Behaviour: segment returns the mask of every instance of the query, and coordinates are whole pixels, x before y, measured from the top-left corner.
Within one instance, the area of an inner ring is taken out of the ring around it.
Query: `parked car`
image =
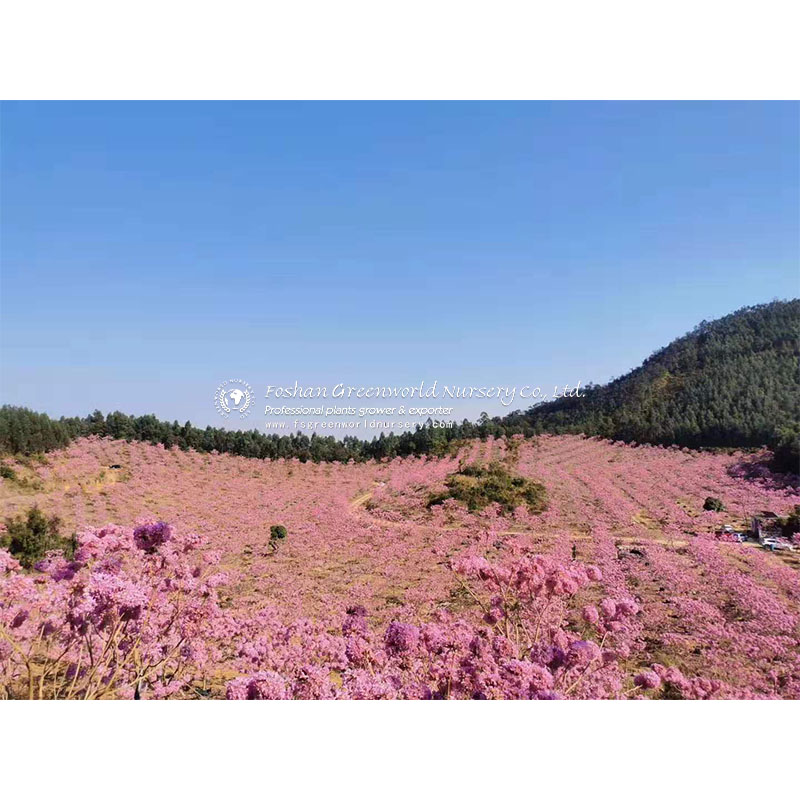
[[[767,537],[762,539],[762,545],[763,547],[772,551],[779,550],[784,550],[793,551],[795,548],[789,540],[775,537]]]
[[[735,530],[731,525],[724,525],[715,532],[716,539],[727,541],[734,541],[740,543],[747,541],[748,537],[747,533]]]

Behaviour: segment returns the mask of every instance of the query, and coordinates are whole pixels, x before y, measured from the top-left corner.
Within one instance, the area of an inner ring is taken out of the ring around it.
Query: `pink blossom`
[[[661,683],[661,679],[657,673],[652,671],[646,671],[637,675],[634,679],[635,685],[645,689],[656,689],[660,687]]]

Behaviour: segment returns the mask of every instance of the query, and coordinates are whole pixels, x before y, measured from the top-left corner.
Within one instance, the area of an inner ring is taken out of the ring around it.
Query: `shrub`
[[[777,471],[795,473],[800,472],[800,425],[794,427],[783,428],[775,435],[772,447],[774,454],[773,465]]]
[[[16,480],[16,473],[11,467],[6,464],[0,464],[0,477],[4,479],[11,480]]]
[[[788,515],[787,517],[781,520],[781,525],[784,535],[791,537],[792,535],[800,533],[800,505],[795,505],[792,511]]]
[[[286,538],[288,534],[286,527],[282,525],[272,525],[270,528],[270,537],[271,541],[281,540]]]
[[[75,549],[75,537],[67,538],[59,535],[60,521],[56,516],[47,518],[35,505],[24,515],[6,519],[6,531],[0,539],[0,545],[8,550],[24,568],[31,568],[50,551],[62,551],[67,558],[71,558]]]
[[[510,513],[519,506],[524,506],[534,513],[539,513],[546,508],[547,497],[545,487],[519,475],[514,475],[498,462],[492,462],[486,467],[478,465],[466,465],[446,479],[447,492],[432,495],[428,502],[428,507],[440,504],[446,500],[452,498],[465,504],[470,511],[480,510],[496,502],[504,512]]]
[[[703,508],[706,511],[722,512],[726,511],[726,508],[722,501],[718,498],[713,497],[709,496],[705,500]]]

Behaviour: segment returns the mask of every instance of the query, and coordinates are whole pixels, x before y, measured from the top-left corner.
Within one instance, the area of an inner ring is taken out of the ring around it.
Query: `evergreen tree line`
[[[477,424],[466,420],[449,428],[432,427],[430,419],[412,432],[382,434],[370,441],[351,436],[338,439],[332,436],[308,435],[301,432],[288,435],[264,434],[257,431],[233,431],[209,426],[203,429],[187,423],[161,421],[153,415],[133,416],[116,411],[107,415],[98,410],[84,418],[64,418],[52,420],[45,414],[7,405],[0,408],[0,453],[29,454],[63,447],[75,438],[91,435],[105,436],[130,441],[141,441],[203,452],[214,451],[262,459],[297,458],[303,461],[345,461],[423,454],[445,455],[456,441],[481,437],[511,435],[515,433],[530,433],[531,427],[522,417],[503,425],[499,419],[491,420],[484,414]]]
[[[424,454],[443,455],[461,440],[522,434],[527,437],[541,433],[580,433],[625,441],[694,447],[773,447],[779,468],[796,472],[800,467],[800,299],[744,308],[715,322],[702,322],[690,333],[657,352],[630,373],[603,386],[588,386],[582,398],[562,398],[504,416],[490,418],[484,413],[476,424],[467,420],[450,428],[433,428],[429,421],[412,432],[383,434],[369,441],[350,436],[342,439],[299,432],[288,435],[194,427],[190,423],[164,422],[151,415],[134,417],[117,411],[104,416],[99,410],[84,418],[49,419],[48,415],[5,405],[0,410],[0,453],[34,453],[62,447],[75,438],[92,434],[205,452],[216,451],[257,458],[298,458],[303,461],[342,461]]]

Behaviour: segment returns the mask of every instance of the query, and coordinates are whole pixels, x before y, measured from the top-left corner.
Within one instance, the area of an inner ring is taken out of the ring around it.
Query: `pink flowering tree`
[[[0,668],[0,696],[51,699],[151,696],[164,698],[180,690],[219,657],[213,633],[224,621],[216,590],[224,576],[207,572],[209,565],[216,563],[217,555],[199,550],[204,541],[195,535],[179,536],[169,524],[157,522],[141,524],[132,530],[113,526],[87,530],[78,535],[78,548],[72,561],[66,561],[60,553],[53,553],[26,575],[6,551],[0,551]]]
[[[243,627],[240,664],[253,670],[252,675],[235,679],[227,685],[228,699],[282,699],[296,697],[371,699],[545,699],[623,696],[623,675],[618,664],[619,654],[613,645],[621,646],[628,631],[627,621],[639,611],[632,599],[604,600],[598,609],[592,606],[585,608],[582,622],[592,638],[583,637],[568,629],[567,601],[583,588],[601,579],[599,569],[538,556],[522,556],[505,563],[492,563],[480,557],[467,557],[454,567],[483,618],[470,623],[440,610],[431,621],[418,624],[394,620],[382,632],[370,630],[364,606],[349,607],[339,637],[311,625],[282,627],[263,617],[253,629],[251,621]],[[628,693],[653,688],[653,682],[632,684]],[[304,646],[299,647],[301,629]]]

